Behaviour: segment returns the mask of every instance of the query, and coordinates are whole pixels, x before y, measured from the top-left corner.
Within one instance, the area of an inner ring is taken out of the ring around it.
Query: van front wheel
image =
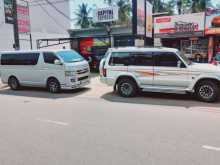
[[[52,78],[48,80],[47,87],[48,91],[52,93],[59,93],[60,91],[60,85],[59,81],[54,78]]]
[[[8,84],[12,90],[18,90],[20,86],[19,82],[16,77],[10,77],[8,81]]]

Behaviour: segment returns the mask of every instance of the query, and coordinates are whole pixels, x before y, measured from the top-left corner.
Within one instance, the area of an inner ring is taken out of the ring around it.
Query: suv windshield
[[[189,65],[193,64],[192,63],[192,61],[187,58],[182,52],[178,51],[177,54]]]
[[[57,52],[57,55],[66,63],[79,62],[84,60],[84,58],[78,53],[74,51],[59,51],[61,52]]]

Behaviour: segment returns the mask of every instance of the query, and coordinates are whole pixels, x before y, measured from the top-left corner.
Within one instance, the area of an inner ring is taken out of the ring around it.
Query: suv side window
[[[178,62],[179,60],[176,54],[171,52],[156,52],[155,55],[155,66],[168,67],[176,67],[178,66]]]
[[[43,53],[44,61],[44,62],[50,64],[54,64],[55,60],[59,60],[59,59],[54,53],[50,52],[45,52]]]
[[[111,55],[109,63],[110,66],[127,66],[131,64],[131,58],[130,53],[126,52],[113,52]]]
[[[152,52],[139,52],[135,53],[132,53],[132,61],[133,65],[138,66],[153,66],[153,56]]]

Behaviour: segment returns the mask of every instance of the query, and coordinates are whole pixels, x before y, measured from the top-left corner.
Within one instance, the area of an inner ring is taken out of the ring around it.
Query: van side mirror
[[[56,59],[54,62],[55,65],[63,65],[63,63],[59,60]]]

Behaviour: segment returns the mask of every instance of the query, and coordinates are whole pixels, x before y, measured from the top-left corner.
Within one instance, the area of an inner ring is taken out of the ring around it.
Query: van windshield
[[[84,60],[84,59],[80,54],[75,51],[59,51],[61,52],[57,52],[57,55],[66,63],[79,62]]]

